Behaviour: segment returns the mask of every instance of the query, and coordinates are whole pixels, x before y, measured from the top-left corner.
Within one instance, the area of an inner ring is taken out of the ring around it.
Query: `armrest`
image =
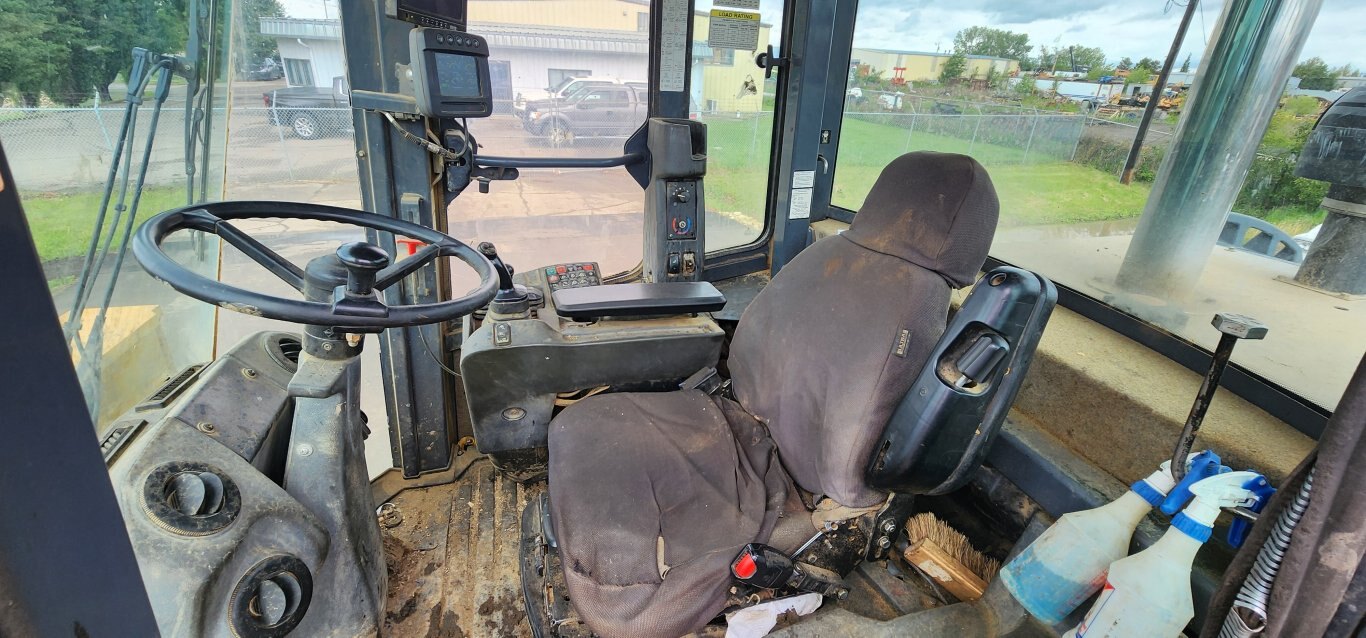
[[[583,321],[601,317],[631,317],[688,314],[720,310],[726,303],[725,297],[709,282],[661,282],[618,284],[561,289],[552,293],[553,304],[558,314],[576,321]]]

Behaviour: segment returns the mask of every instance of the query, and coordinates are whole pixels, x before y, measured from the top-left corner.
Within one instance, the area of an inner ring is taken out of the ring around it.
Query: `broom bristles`
[[[965,536],[929,512],[925,512],[912,517],[905,526],[911,546],[922,540],[928,540],[950,555],[963,566],[987,582],[993,580],[1001,566],[999,561],[976,550]]]

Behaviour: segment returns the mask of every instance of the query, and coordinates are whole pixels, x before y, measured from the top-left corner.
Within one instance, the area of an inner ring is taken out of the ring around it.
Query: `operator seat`
[[[549,505],[571,601],[579,615],[598,636],[677,636],[701,628],[723,608],[731,582],[730,563],[745,543],[764,542],[789,553],[815,529],[795,487],[854,509],[879,506],[888,496],[865,483],[864,474],[879,436],[944,332],[951,290],[971,283],[983,265],[997,222],[999,202],[984,167],[964,155],[918,152],[897,158],[883,171],[847,233],[822,239],[798,254],[749,305],[739,322],[728,358],[736,401],[695,390],[663,393],[619,393],[594,396],[568,407],[551,422],[549,436]]]

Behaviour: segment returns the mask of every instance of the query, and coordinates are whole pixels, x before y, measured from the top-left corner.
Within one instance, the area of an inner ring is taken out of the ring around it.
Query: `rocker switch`
[[[682,268],[679,252],[672,252],[668,254],[666,270],[669,275],[679,275]]]

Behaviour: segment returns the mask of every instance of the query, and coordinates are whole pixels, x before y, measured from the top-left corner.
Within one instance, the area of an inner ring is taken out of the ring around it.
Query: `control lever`
[[[1196,436],[1219,384],[1222,375],[1230,360],[1233,349],[1239,339],[1262,340],[1270,329],[1251,317],[1229,313],[1217,313],[1211,324],[1223,334],[1213,354],[1211,365],[1198,392],[1180,437],[1174,449],[1170,468],[1174,478],[1179,482],[1184,478],[1186,471],[1185,461],[1194,443]]]
[[[518,169],[514,168],[500,167],[484,167],[476,165],[470,169],[470,174],[479,184],[479,192],[486,194],[490,192],[490,183],[494,180],[514,180],[518,179],[519,175]]]
[[[365,296],[371,293],[379,271],[388,266],[391,258],[382,248],[367,242],[349,242],[339,247],[336,252],[340,262],[347,268],[348,278],[346,292],[355,296]]]
[[[481,242],[478,247],[478,251],[490,260],[498,277],[499,289],[490,305],[490,312],[495,315],[512,316],[524,316],[529,314],[530,304],[527,287],[515,284],[512,279],[513,269],[500,258],[494,245],[490,242]]]
[[[338,286],[333,295],[333,312],[337,314],[382,317],[388,315],[388,309],[373,292],[378,273],[390,264],[390,257],[382,248],[367,242],[349,242],[339,247],[335,253],[347,272],[347,282],[345,286]]]
[[[1008,347],[1002,339],[994,335],[982,334],[955,363],[955,366],[962,375],[953,383],[956,388],[974,387],[988,379],[1008,353]]]
[[[750,543],[745,546],[730,566],[732,575],[742,583],[764,589],[790,588],[797,591],[812,592],[839,599],[846,598],[849,590],[833,572],[811,565],[799,562],[771,547],[760,543]]]

